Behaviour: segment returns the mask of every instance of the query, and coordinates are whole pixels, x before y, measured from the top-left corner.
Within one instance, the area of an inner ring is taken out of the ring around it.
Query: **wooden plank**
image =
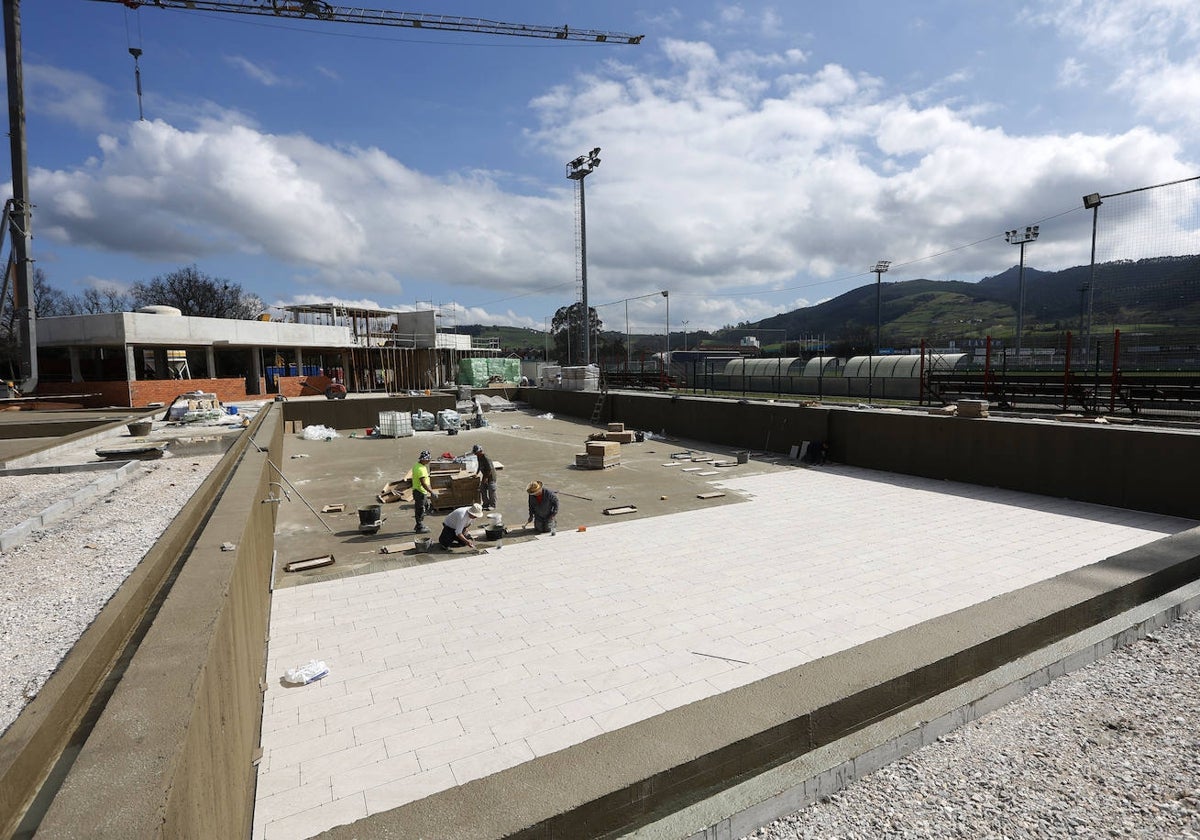
[[[336,561],[332,554],[323,556],[288,562],[284,567],[284,572],[295,572],[324,567],[332,564]]]
[[[702,471],[698,473],[698,476],[710,476],[719,474],[719,470],[709,470],[707,471]]]
[[[325,505],[322,509],[321,513],[341,513],[345,511],[345,503],[338,503],[336,504],[331,504]]]
[[[697,498],[704,500],[713,499],[723,497],[726,495],[724,492],[711,492],[707,493],[697,494]]]
[[[619,515],[637,512],[638,508],[633,505],[625,505],[627,506],[622,506],[607,508],[602,511],[606,515]]]
[[[703,469],[702,467],[688,467],[683,469],[680,471],[687,472],[694,472],[699,471]]]

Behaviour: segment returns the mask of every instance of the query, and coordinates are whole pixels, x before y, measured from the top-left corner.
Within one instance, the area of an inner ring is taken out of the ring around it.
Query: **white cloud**
[[[1078,44],[1079,55],[1067,59],[1061,67],[1059,84],[1070,87],[1084,80],[1083,68],[1087,69],[1089,78],[1103,78],[1112,92],[1126,96],[1138,114],[1160,124],[1200,125],[1200,63],[1195,56],[1200,48],[1200,5],[1188,0],[1068,0],[1027,15],[1032,22],[1057,28],[1066,42]]]
[[[109,115],[110,106],[108,89],[90,77],[83,74],[60,68],[36,63],[24,65],[23,72],[26,86],[25,99],[27,107],[32,111],[41,112],[67,122],[79,128],[102,130],[114,128],[116,124]]]
[[[804,72],[802,52],[722,53],[709,44],[665,39],[658,45],[667,70],[654,76],[619,63],[549,90],[530,104],[537,121],[526,137],[546,160],[564,161],[598,144],[604,164],[587,181],[589,281],[592,301],[610,301],[670,288],[673,323],[688,317],[694,329],[766,317],[830,292],[829,281],[868,280],[867,267],[882,257],[896,261],[895,280],[927,275],[973,279],[1007,268],[1013,255],[1001,245],[960,246],[1077,206],[1082,194],[1160,182],[1193,174],[1172,136],[1142,127],[1108,135],[1061,134],[1017,135],[932,96],[885,95],[880,80],[833,63]],[[301,134],[272,134],[240,115],[216,111],[187,130],[165,120],[136,123],[100,136],[96,159],[75,167],[34,171],[39,234],[57,242],[187,263],[234,251],[290,265],[296,295],[327,299],[322,290],[385,302],[413,298],[437,284],[439,303],[460,302],[479,321],[537,326],[514,299],[572,285],[575,275],[572,185],[564,181],[507,192],[508,173],[468,172],[432,178],[377,148],[325,145]],[[1045,228],[1038,244],[1039,269],[1087,262],[1086,232]],[[1194,82],[1181,74],[1160,78],[1164,101]]]
[[[265,67],[242,56],[228,55],[223,58],[227,64],[236,68],[253,80],[267,87],[274,87],[284,84],[285,80]]]

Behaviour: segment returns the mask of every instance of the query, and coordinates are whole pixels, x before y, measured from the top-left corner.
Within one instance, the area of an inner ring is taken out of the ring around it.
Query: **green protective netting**
[[[513,358],[491,358],[464,358],[459,361],[459,383],[464,385],[481,387],[486,386],[492,376],[501,376],[504,381],[515,383],[520,379],[520,360]]]

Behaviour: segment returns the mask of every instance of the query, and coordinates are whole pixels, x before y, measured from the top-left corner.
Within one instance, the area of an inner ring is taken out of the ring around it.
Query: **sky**
[[[1200,5],[1191,0],[1046,0],[1033,4],[955,0],[697,3],[425,0],[369,0],[367,7],[640,34],[641,44],[593,44],[142,7],[89,0],[37,0],[21,7],[30,200],[34,203],[32,256],[53,286],[74,295],[89,287],[124,289],[185,266],[234,281],[272,306],[323,301],[396,309],[439,307],[444,324],[501,324],[544,329],[555,310],[580,299],[576,182],[566,178],[566,162],[599,146],[601,164],[584,180],[588,298],[607,328],[643,332],[713,329],[810,306],[876,280],[875,262],[891,260],[885,283],[919,278],[976,281],[1018,264],[1003,231],[1039,223],[1042,236],[1026,250],[1026,265],[1047,271],[1088,263],[1092,215],[1080,198],[1200,176]],[[136,92],[132,48],[140,49],[141,110]]]

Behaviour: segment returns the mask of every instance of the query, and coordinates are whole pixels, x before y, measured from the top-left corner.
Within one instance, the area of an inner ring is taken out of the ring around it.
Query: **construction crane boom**
[[[172,9],[275,16],[298,19],[308,18],[342,23],[390,26],[434,30],[616,44],[639,44],[645,36],[598,30],[500,22],[486,19],[449,15],[403,12],[332,5],[324,0],[93,0],[97,2],[118,3],[136,9],[145,6]]]

